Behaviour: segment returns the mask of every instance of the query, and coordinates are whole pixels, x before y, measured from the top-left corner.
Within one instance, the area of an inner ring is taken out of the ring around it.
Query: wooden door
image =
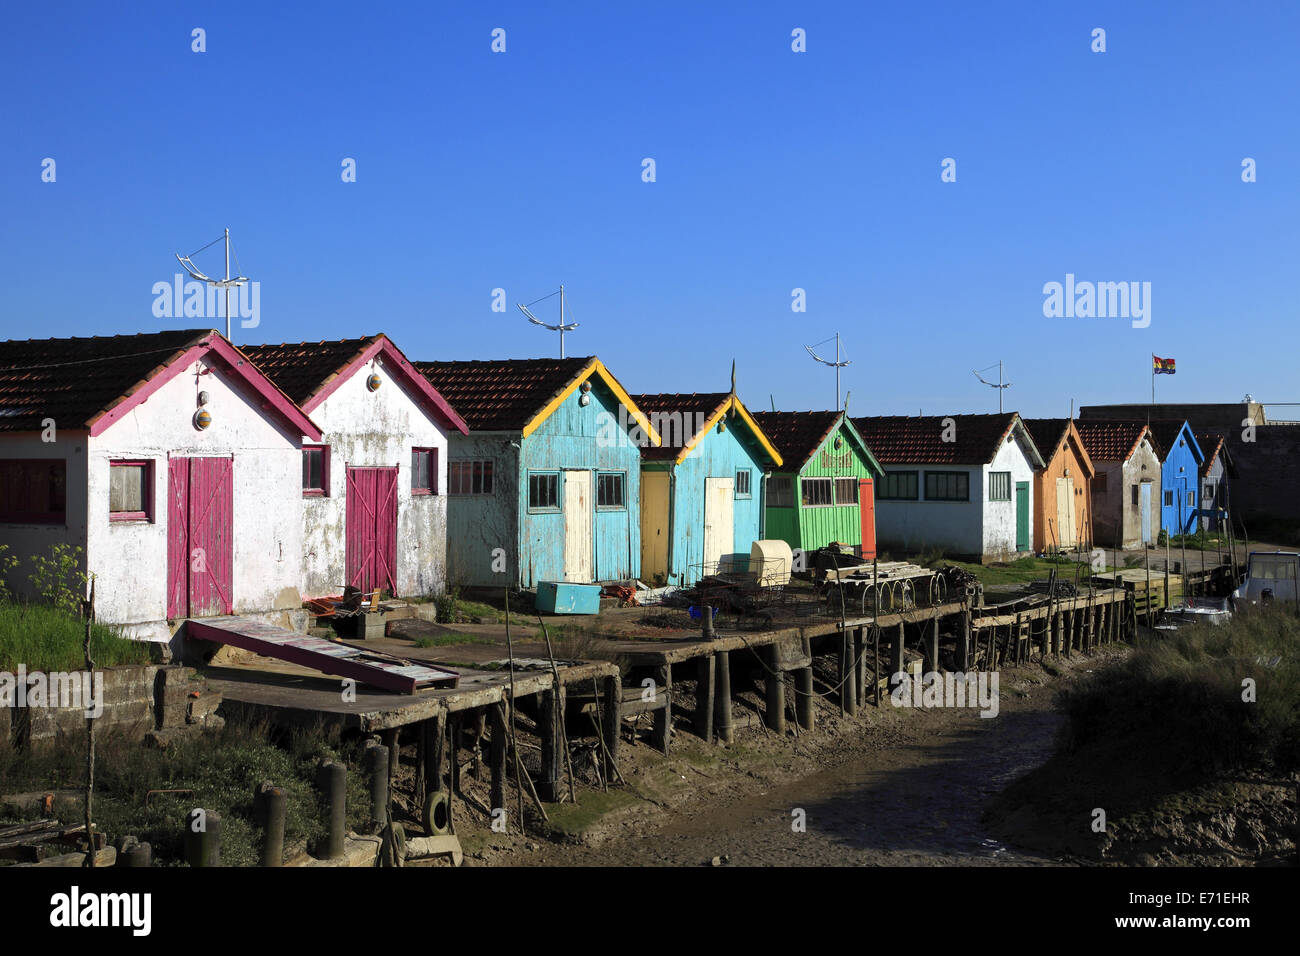
[[[594,580],[593,563],[592,472],[583,470],[569,470],[563,472],[564,580],[568,582],[586,583]]]
[[[345,574],[347,584],[368,594],[383,587],[396,596],[395,573],[398,469],[389,467],[348,467],[346,478],[345,531]]]
[[[734,478],[705,478],[704,534],[703,539],[703,571],[705,575],[717,573],[723,556],[732,554],[734,547]]]
[[[1073,548],[1076,543],[1076,520],[1074,504],[1074,491],[1072,477],[1058,477],[1055,482],[1056,502],[1056,520],[1059,537],[1059,547],[1064,548]]]
[[[670,503],[669,498],[670,478],[668,472],[648,471],[643,473],[641,482],[642,580],[649,582],[660,580],[667,581],[669,561]]]
[[[865,560],[870,560],[876,557],[876,531],[874,523],[874,489],[873,478],[859,478],[859,498],[861,529],[861,557]]]
[[[1029,482],[1017,482],[1015,490],[1016,496],[1016,539],[1015,546],[1017,551],[1029,551],[1030,505]]]
[[[168,506],[167,604],[169,618],[214,616],[233,612],[233,458],[174,458],[169,461]]]

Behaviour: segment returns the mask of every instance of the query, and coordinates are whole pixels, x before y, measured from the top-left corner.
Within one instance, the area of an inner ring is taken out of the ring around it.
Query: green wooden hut
[[[785,540],[793,548],[808,551],[836,543],[853,549],[867,559],[875,556],[874,482],[884,472],[859,433],[841,411],[812,411],[808,412],[758,412],[753,417],[783,458],[783,464],[766,482],[765,537]]]

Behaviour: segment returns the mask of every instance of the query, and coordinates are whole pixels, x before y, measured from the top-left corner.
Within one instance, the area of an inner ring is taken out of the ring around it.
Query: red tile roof
[[[1131,457],[1143,436],[1151,432],[1144,421],[1116,421],[1089,419],[1075,421],[1084,445],[1093,461],[1126,461]]]
[[[1157,455],[1163,462],[1169,450],[1174,447],[1187,421],[1179,419],[1153,419],[1149,421],[1138,419],[1121,420],[1117,419],[1090,419],[1089,423],[1106,424],[1129,427],[1148,426]]]
[[[1015,412],[1002,414],[964,414],[945,416],[874,416],[853,418],[852,422],[882,464],[986,464],[993,459],[1019,418]],[[954,440],[944,441],[945,434],[950,434]]]
[[[0,341],[0,432],[41,431],[46,417],[54,420],[57,428],[84,429],[103,412],[115,406],[163,370],[188,349],[217,333],[204,328],[117,336]]]
[[[1225,435],[1213,433],[1196,433],[1195,437],[1205,456],[1200,469],[1200,473],[1202,477],[1206,476],[1213,466],[1216,459],[1222,453],[1225,457],[1225,468],[1232,469],[1225,444]]]
[[[1070,419],[1066,418],[1045,418],[1029,419],[1022,419],[1041,455],[1046,459],[1050,459],[1068,432]]]
[[[564,391],[585,368],[596,360],[594,356],[559,359],[421,362],[412,363],[457,411],[473,431],[520,431],[554,398]]]
[[[240,346],[240,350],[246,355],[287,394],[298,404],[304,406],[334,378],[379,339],[380,334],[362,338],[331,341]]]
[[[841,412],[833,411],[812,411],[802,412],[765,411],[750,413],[784,460],[783,470],[798,472],[826,438],[839,420]]]

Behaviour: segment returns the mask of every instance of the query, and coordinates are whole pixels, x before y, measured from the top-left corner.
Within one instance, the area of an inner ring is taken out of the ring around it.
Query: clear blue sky
[[[236,342],[295,341],[387,332],[413,360],[555,355],[555,336],[528,325],[514,308],[565,283],[580,330],[569,338],[569,354],[599,354],[631,391],[725,390],[734,356],[742,397],[753,407],[809,408],[833,405],[834,379],[801,349],[840,330],[853,364],[844,371],[855,414],[995,411],[997,397],[970,373],[1002,358],[1013,383],[1006,406],[1030,415],[1066,415],[1070,402],[1148,401],[1150,353],[1177,358],[1179,373],[1156,380],[1161,400],[1299,402],[1300,7],[1281,3],[786,3],[306,4],[11,4],[0,39],[0,280],[0,338],[127,333],[197,323],[154,318],[152,286],[177,272],[173,252],[190,253],[230,226],[242,270],[261,282],[261,326],[235,332]],[[1081,280],[1151,282],[1151,325],[1139,330],[1122,318],[1044,318],[1042,286],[1069,273]],[[223,268],[217,246],[196,259],[211,274]],[[1257,160],[1258,182],[1241,182],[1242,158]],[[342,158],[357,160],[357,183],[341,182]],[[510,311],[491,312],[493,288],[505,288]],[[939,181],[943,158],[957,160],[957,182]],[[207,53],[191,52],[192,28],[206,29]],[[793,28],[807,30],[807,53],[791,52]],[[794,287],[806,289],[807,313],[790,311]],[[657,182],[641,182],[643,157],[657,161]],[[1093,27],[1106,29],[1106,53],[1091,52]],[[56,159],[57,182],[41,182],[43,158]],[[495,27],[506,29],[506,53],[490,52]]]

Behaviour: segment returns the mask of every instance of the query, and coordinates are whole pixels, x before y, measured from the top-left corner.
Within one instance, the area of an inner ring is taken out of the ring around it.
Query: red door
[[[873,480],[869,478],[861,478],[859,482],[860,492],[861,538],[861,557],[867,561],[876,557],[876,533],[874,521],[874,493]]]
[[[345,552],[345,571],[347,584],[367,593],[379,588],[387,588],[391,595],[395,595],[395,570],[398,468],[348,468],[346,477]]]
[[[233,460],[229,458],[174,458],[169,461],[167,586],[169,618],[212,616],[232,613],[233,544]]]

